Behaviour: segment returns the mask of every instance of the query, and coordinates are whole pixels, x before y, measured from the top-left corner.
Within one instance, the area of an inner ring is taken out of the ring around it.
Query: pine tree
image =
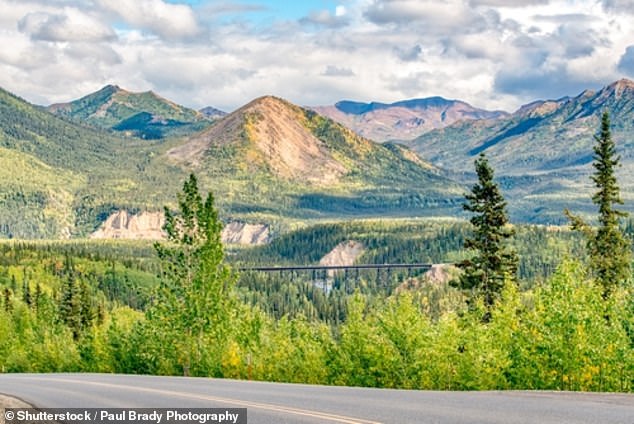
[[[485,320],[504,286],[505,279],[515,279],[518,261],[516,254],[505,245],[505,241],[514,235],[514,230],[510,228],[506,210],[506,203],[497,185],[493,180],[494,174],[485,155],[481,154],[475,162],[475,167],[478,178],[478,182],[473,187],[470,194],[466,194],[466,200],[463,209],[474,214],[470,220],[474,228],[473,236],[465,239],[464,248],[477,251],[474,257],[461,263],[461,267],[464,271],[458,282],[459,287],[470,291],[473,297],[481,296],[488,311]]]
[[[595,231],[580,218],[571,214],[567,209],[565,213],[571,220],[573,228],[585,232],[587,239],[587,244],[590,255],[591,268],[598,283],[602,286],[604,299],[608,298],[616,286],[631,278],[631,242],[624,234],[619,225],[620,218],[626,217],[628,213],[615,209],[614,205],[623,204],[614,170],[620,166],[620,158],[616,153],[616,147],[611,135],[609,114],[606,110],[602,116],[599,134],[595,135],[594,158],[593,165],[595,171],[591,178],[598,190],[592,197],[593,202],[599,207],[598,227]]]

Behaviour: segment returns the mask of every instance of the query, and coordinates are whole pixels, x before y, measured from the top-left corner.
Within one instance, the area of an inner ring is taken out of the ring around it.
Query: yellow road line
[[[189,393],[178,392],[169,390],[156,389],[144,387],[133,387],[117,384],[86,381],[58,378],[48,378],[44,381],[53,381],[121,389],[135,391],[141,391],[179,397],[227,403],[235,405],[285,413],[322,419],[334,422],[349,424],[381,424],[380,422],[317,411],[296,408],[265,403],[254,402],[235,399]],[[27,377],[31,378],[40,380],[35,377]]]

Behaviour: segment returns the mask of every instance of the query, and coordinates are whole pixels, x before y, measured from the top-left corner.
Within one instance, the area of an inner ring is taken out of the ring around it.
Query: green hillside
[[[165,194],[179,185],[177,181],[184,177],[184,171],[170,166],[159,160],[161,149],[157,142],[121,138],[107,132],[83,127],[61,119],[5,91],[0,89],[0,139],[2,172],[7,175],[0,184],[0,194],[3,204],[0,213],[3,219],[0,223],[1,235],[7,237],[28,238],[65,237],[84,234],[93,230],[110,211],[121,208],[140,209],[157,209],[170,198]]]
[[[88,124],[98,128],[111,129],[126,135],[147,139],[161,139],[166,137],[190,134],[201,130],[209,126],[213,122],[203,114],[176,104],[159,96],[151,91],[140,93],[132,93],[112,85],[108,85],[100,90],[72,102],[51,105],[47,108],[51,112],[83,124]]]
[[[199,176],[203,187],[213,190],[224,217],[271,222],[366,216],[385,216],[445,214],[455,213],[461,200],[462,187],[440,175],[438,171],[407,150],[396,146],[381,146],[363,139],[329,120],[285,102],[285,112],[256,116],[247,110],[228,116],[209,129],[186,139],[154,140],[120,137],[110,131],[88,128],[56,116],[5,91],[0,91],[0,162],[6,177],[0,185],[0,237],[24,238],[82,237],[92,232],[115,210],[160,210],[164,204],[174,204],[174,194],[187,174],[194,172]],[[294,137],[279,140],[279,146],[264,153],[261,147],[270,141],[268,135],[257,131],[266,128],[292,128],[309,144],[296,146]],[[202,148],[194,160],[187,159],[192,149],[202,141]],[[303,157],[307,152],[299,148],[316,149],[313,156]],[[293,169],[284,168],[287,163],[295,164]]]

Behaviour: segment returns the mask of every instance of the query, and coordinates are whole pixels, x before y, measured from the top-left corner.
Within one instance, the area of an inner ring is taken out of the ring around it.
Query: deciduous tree
[[[236,279],[224,261],[224,253],[221,237],[222,224],[215,209],[213,196],[210,192],[203,203],[196,177],[192,174],[183,186],[183,191],[178,196],[179,211],[175,213],[165,208],[165,230],[167,234],[167,243],[157,243],[155,247],[162,264],[162,280],[153,304],[147,313],[150,323],[161,337],[161,343],[170,343],[176,350],[177,360],[186,372],[198,374],[214,374],[204,362],[210,357],[204,354],[206,345],[215,345],[209,341],[222,343],[229,327],[233,298],[231,291]]]

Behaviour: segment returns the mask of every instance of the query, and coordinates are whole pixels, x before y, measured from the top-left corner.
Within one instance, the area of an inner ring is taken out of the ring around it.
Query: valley
[[[631,287],[623,283],[606,299],[587,268],[592,251],[582,233],[564,225],[564,207],[592,218],[591,152],[601,112],[611,111],[615,138],[625,166],[617,171],[628,210],[634,184],[629,178],[626,137],[633,125],[633,82],[621,80],[601,90],[552,101],[537,101],[510,113],[484,111],[460,102],[436,98],[390,104],[344,102],[337,107],[349,114],[373,121],[379,112],[418,114],[403,133],[400,118],[382,123],[414,139],[373,141],[310,108],[302,108],[276,96],[259,97],[227,115],[208,108],[206,114],[183,108],[152,93],[132,93],[112,85],[76,101],[43,108],[0,90],[0,238],[0,335],[1,372],[84,372],[183,375],[319,384],[410,389],[451,390],[535,389],[630,392],[633,386]],[[511,213],[509,248],[518,256],[516,275],[507,275],[492,307],[458,285],[463,272],[456,266],[474,257],[465,244],[474,233],[462,206],[475,178],[472,161],[483,151],[489,158]],[[422,268],[262,271],[259,267],[351,266],[360,264],[430,264]],[[625,219],[621,224],[628,241],[634,234],[634,221]],[[377,135],[382,132],[373,124],[364,133]]]

